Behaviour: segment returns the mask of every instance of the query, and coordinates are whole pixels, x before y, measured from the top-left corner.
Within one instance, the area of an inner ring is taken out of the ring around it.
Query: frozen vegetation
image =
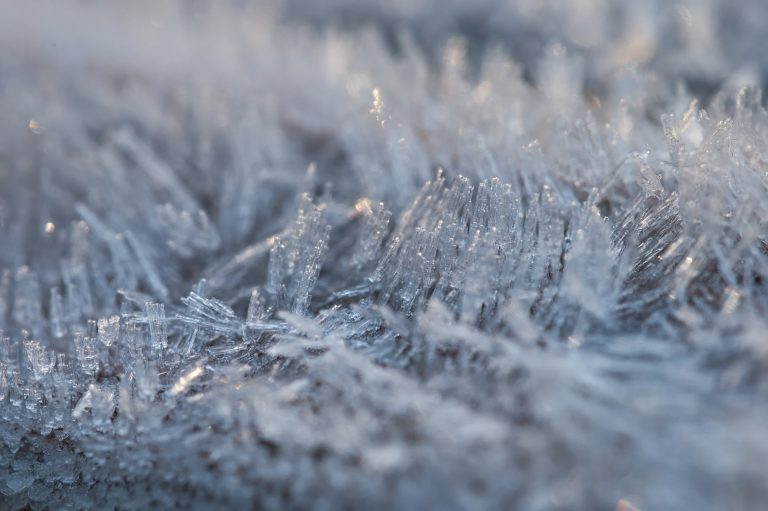
[[[525,0],[515,1],[361,0],[222,2],[0,2],[0,509],[165,509],[708,510],[765,508],[768,495],[768,118],[759,89],[768,72],[765,50],[768,8],[763,0]]]

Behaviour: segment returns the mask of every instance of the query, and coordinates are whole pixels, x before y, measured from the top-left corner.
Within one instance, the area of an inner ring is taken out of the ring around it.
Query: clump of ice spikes
[[[763,0],[646,1],[422,0],[391,2],[376,0],[85,3],[74,0],[36,5],[0,0],[0,477],[0,509],[550,509],[685,510],[762,509],[768,501],[768,286],[768,116],[759,88],[768,70],[763,44],[768,13]]]

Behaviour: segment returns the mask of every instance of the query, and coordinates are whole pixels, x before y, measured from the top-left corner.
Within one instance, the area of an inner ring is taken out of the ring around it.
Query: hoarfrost
[[[760,0],[609,2],[329,0],[315,5],[301,1],[132,3],[124,8],[70,1],[40,9],[0,0],[0,282],[0,508],[146,508],[381,509],[755,509],[768,499],[764,461],[768,451],[766,313],[768,305],[768,116],[757,84],[768,68],[761,42],[768,13]]]

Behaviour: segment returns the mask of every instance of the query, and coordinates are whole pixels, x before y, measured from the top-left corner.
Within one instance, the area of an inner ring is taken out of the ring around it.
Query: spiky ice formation
[[[328,0],[321,9],[303,2],[94,4],[76,1],[39,6],[0,2],[0,257],[0,508],[210,509],[248,506],[261,509],[756,509],[768,499],[765,460],[768,278],[768,118],[756,85],[767,66],[753,34],[768,21],[762,1],[652,2],[395,2]]]

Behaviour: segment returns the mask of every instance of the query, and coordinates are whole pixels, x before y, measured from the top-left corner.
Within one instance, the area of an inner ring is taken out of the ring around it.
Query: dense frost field
[[[768,119],[758,87],[768,78],[768,4],[762,0],[363,0],[52,2],[0,1],[0,509],[179,509],[692,510],[763,509],[768,501]]]

